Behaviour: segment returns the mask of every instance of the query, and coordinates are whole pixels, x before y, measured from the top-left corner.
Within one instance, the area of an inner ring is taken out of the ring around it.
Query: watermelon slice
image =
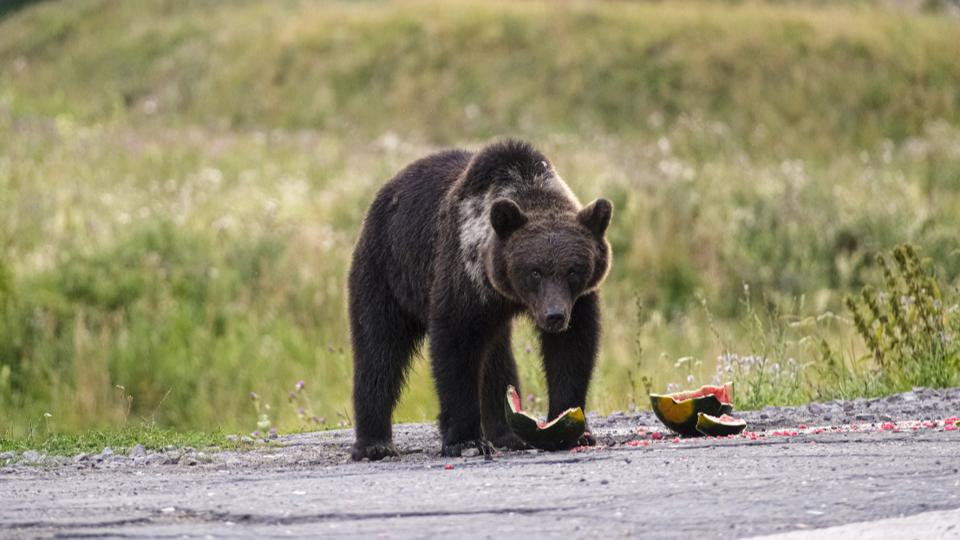
[[[741,419],[737,419],[731,416],[724,414],[718,417],[713,416],[702,413],[697,414],[696,430],[702,434],[708,436],[723,436],[736,435],[743,431],[746,427],[746,422]]]
[[[572,448],[577,446],[579,440],[585,431],[585,417],[582,409],[578,407],[568,409],[549,422],[544,422],[521,410],[521,399],[516,389],[511,385],[507,387],[506,398],[507,404],[506,417],[507,423],[515,434],[530,445],[545,450],[559,450]]]
[[[690,437],[695,437],[703,435],[697,429],[698,414],[702,413],[715,417],[732,413],[733,383],[727,383],[721,386],[704,386],[696,390],[669,394],[650,394],[652,408],[657,418],[672,430],[683,436]]]

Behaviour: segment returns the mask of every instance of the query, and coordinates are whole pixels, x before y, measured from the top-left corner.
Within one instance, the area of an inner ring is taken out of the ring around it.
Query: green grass
[[[75,455],[79,453],[101,452],[104,448],[109,447],[116,453],[124,453],[137,444],[142,444],[146,449],[160,450],[168,446],[191,447],[199,449],[228,447],[232,445],[219,433],[201,432],[165,429],[143,425],[110,430],[88,430],[77,434],[54,432],[41,434],[34,432],[23,435],[7,437],[0,436],[0,451],[20,451],[33,450],[51,455]]]
[[[121,429],[146,423],[181,430],[254,431],[263,420],[284,431],[348,424],[352,370],[344,301],[347,263],[366,207],[381,184],[408,162],[447,144],[476,148],[501,134],[527,137],[540,146],[583,200],[606,195],[617,206],[610,234],[615,264],[604,288],[605,334],[589,408],[606,412],[643,402],[644,380],[657,388],[711,382],[718,365],[739,382],[740,406],[892,392],[910,383],[881,376],[842,300],[883,277],[874,256],[900,243],[912,242],[928,257],[947,296],[960,277],[960,66],[954,53],[960,27],[940,14],[890,11],[873,2],[666,2],[255,2],[74,0],[31,3],[0,16],[0,286],[0,430],[18,438],[50,420],[58,433]],[[395,420],[431,420],[438,411],[426,363],[418,360]],[[525,392],[545,397],[533,331],[525,322],[514,340]]]

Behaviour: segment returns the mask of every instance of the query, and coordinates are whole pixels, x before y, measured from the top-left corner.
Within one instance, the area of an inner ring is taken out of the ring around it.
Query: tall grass
[[[921,246],[947,293],[957,284],[960,169],[960,67],[953,52],[960,26],[938,16],[891,12],[863,2],[832,5],[744,3],[431,3],[202,2],[81,0],[36,3],[0,18],[0,411],[0,429],[22,432],[39,423],[64,431],[120,425],[143,418],[177,428],[254,430],[258,418],[248,394],[255,391],[278,428],[295,429],[302,419],[289,395],[303,379],[314,414],[333,426],[349,416],[351,362],[346,325],[344,275],[364,211],[379,186],[406,163],[448,143],[475,148],[499,134],[529,137],[544,150],[582,199],[609,196],[617,208],[610,234],[616,262],[604,289],[605,327],[602,355],[589,406],[605,412],[642,402],[643,386],[691,385],[729,376],[740,380],[742,406],[797,402],[816,397],[883,392],[917,382],[906,378],[876,382],[874,359],[843,302],[844,296],[884,279],[875,255],[904,241]],[[429,420],[437,411],[426,363],[420,360],[395,418]],[[514,342],[526,393],[545,396],[532,329],[523,323]]]

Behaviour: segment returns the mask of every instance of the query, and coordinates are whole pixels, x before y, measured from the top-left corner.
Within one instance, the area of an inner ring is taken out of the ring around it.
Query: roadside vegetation
[[[606,334],[588,408],[603,412],[646,405],[646,388],[686,387],[734,379],[741,408],[887,393],[921,385],[958,385],[957,286],[960,275],[960,67],[956,55],[960,24],[940,12],[898,12],[872,2],[341,2],[235,2],[75,0],[36,2],[0,14],[0,434],[8,447],[37,433],[139,432],[140,428],[235,432],[313,429],[349,424],[352,373],[345,305],[345,273],[364,212],[379,185],[412,159],[448,144],[476,148],[494,136],[511,135],[535,140],[584,201],[606,195],[617,207],[610,234],[615,265],[604,289]],[[395,420],[430,421],[437,411],[426,360],[418,360]],[[546,410],[534,334],[523,324],[514,344],[530,408]]]
[[[202,432],[159,428],[155,426],[140,425],[104,430],[85,430],[74,433],[36,429],[14,436],[0,436],[0,452],[21,452],[32,450],[49,455],[61,455],[72,456],[82,453],[101,453],[105,447],[116,453],[125,453],[138,444],[149,450],[162,450],[171,446],[180,448],[187,447],[200,449],[234,447],[239,447],[238,443],[228,441],[220,432]]]

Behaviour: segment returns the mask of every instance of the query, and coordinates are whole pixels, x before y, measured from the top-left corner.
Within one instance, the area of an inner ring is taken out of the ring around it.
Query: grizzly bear
[[[443,456],[460,456],[463,449],[474,447],[488,453],[492,447],[523,448],[525,444],[510,431],[505,419],[504,402],[507,385],[520,386],[511,346],[511,322],[519,313],[530,316],[538,328],[548,391],[550,418],[570,407],[584,406],[597,352],[601,321],[598,288],[611,266],[611,249],[604,236],[612,215],[612,204],[603,198],[583,207],[546,158],[526,142],[507,140],[489,145],[476,153],[454,149],[433,154],[408,165],[379,191],[368,212],[354,253],[349,275],[349,311],[354,359],[355,442],[351,458],[376,460],[399,454],[392,440],[391,417],[411,361],[425,337],[429,335],[429,356],[440,404],[439,426]],[[594,444],[589,431],[580,443]]]

